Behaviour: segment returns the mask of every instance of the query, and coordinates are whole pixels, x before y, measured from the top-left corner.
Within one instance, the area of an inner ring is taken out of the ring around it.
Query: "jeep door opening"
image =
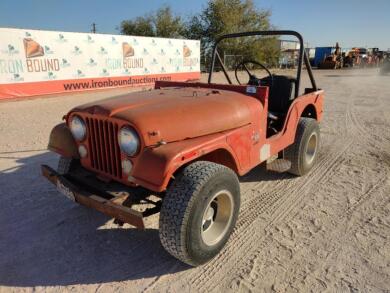
[[[202,264],[216,256],[226,243],[234,228],[238,216],[240,204],[240,187],[238,178],[263,162],[274,164],[280,162],[286,163],[286,171],[301,177],[309,172],[315,163],[318,152],[320,134],[319,127],[323,111],[323,90],[318,89],[305,51],[302,35],[293,31],[255,31],[225,35],[218,39],[213,49],[208,83],[157,81],[153,91],[136,92],[79,106],[66,113],[65,122],[54,127],[50,135],[48,149],[61,155],[57,171],[42,164],[42,174],[57,187],[60,192],[75,202],[95,209],[114,218],[118,224],[128,223],[139,228],[144,228],[144,218],[160,212],[159,233],[162,246],[177,259],[194,266]],[[296,77],[272,74],[267,66],[256,60],[242,60],[235,68],[235,76],[239,85],[234,85],[217,51],[218,44],[225,39],[259,36],[275,36],[286,35],[296,37],[300,43]],[[212,84],[213,71],[218,60],[229,84]],[[300,91],[303,62],[310,79],[311,88],[306,88],[302,95]],[[267,77],[259,78],[251,71],[250,63],[258,66],[267,73]],[[237,71],[242,67],[248,76],[248,82],[242,82]]]

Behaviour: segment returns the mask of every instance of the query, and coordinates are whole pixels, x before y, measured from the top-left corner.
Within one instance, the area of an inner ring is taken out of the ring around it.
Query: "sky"
[[[329,0],[325,1],[311,0],[254,0],[257,7],[271,10],[272,14],[271,20],[273,25],[280,29],[290,29],[299,31],[311,47],[320,46],[333,46],[338,41],[343,48],[358,46],[363,47],[377,47],[387,50],[390,46],[390,0],[371,0],[367,1],[349,0]],[[201,11],[206,5],[207,0],[182,0],[178,1],[168,0],[145,0],[141,1],[127,0],[114,0],[110,1],[96,0],[41,0],[37,1],[29,0],[0,0],[0,27],[10,27],[31,29],[54,30],[76,32],[90,32],[92,23],[96,23],[97,32],[101,33],[118,34],[117,28],[122,20],[129,19],[149,13],[154,11],[164,4],[170,5],[175,13],[185,17]]]

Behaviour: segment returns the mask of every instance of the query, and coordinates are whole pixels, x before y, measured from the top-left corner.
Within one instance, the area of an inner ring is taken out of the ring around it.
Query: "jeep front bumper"
[[[42,165],[42,175],[48,179],[52,184],[56,185],[58,190],[68,198],[80,204],[94,209],[114,218],[118,224],[127,223],[144,230],[144,218],[159,212],[161,205],[161,201],[152,201],[144,197],[139,197],[135,200],[138,204],[142,201],[154,206],[150,208],[147,208],[143,211],[139,211],[132,208],[133,203],[132,198],[133,196],[127,192],[125,192],[121,195],[115,196],[108,192],[103,188],[99,188],[99,184],[94,184],[81,180],[76,176],[72,176],[71,174],[61,175],[47,165]]]

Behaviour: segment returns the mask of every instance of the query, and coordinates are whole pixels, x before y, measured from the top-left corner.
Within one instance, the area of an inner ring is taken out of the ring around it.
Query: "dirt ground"
[[[318,163],[308,175],[300,178],[285,174],[266,172],[264,166],[259,166],[241,179],[242,203],[240,216],[235,230],[226,247],[214,260],[199,268],[191,268],[170,257],[160,245],[157,227],[158,215],[148,218],[146,231],[138,231],[127,225],[119,228],[106,216],[73,203],[62,196],[40,174],[40,163],[56,166],[57,156],[46,150],[49,132],[67,111],[75,105],[128,91],[122,89],[110,91],[13,102],[0,102],[0,292],[19,291],[31,291],[155,292],[390,292],[390,77],[379,76],[375,69],[367,70],[315,71],[318,85],[326,90],[325,116],[321,126],[322,140]]]

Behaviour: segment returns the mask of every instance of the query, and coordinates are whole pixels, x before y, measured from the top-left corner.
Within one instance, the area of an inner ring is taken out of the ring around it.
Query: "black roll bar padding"
[[[298,63],[297,76],[297,80],[295,88],[295,99],[299,94],[300,83],[301,79],[302,63],[305,62],[306,68],[308,72],[310,80],[312,84],[313,90],[317,90],[317,88],[307,54],[304,48],[303,38],[302,35],[295,31],[289,30],[273,30],[271,31],[255,31],[235,33],[223,35],[217,39],[214,45],[212,53],[212,60],[208,79],[208,83],[211,83],[217,52],[217,47],[220,42],[225,39],[232,38],[244,37],[249,36],[267,36],[284,35],[288,35],[295,36],[299,41],[300,45]],[[225,69],[222,61],[218,53],[218,59],[221,64],[222,68]],[[224,70],[225,76],[228,74]],[[231,83],[230,78],[228,78],[229,83]]]
[[[309,58],[307,54],[306,50],[304,50],[304,59],[306,68],[312,85],[313,90],[316,91],[318,90],[314,77],[311,66]]]

